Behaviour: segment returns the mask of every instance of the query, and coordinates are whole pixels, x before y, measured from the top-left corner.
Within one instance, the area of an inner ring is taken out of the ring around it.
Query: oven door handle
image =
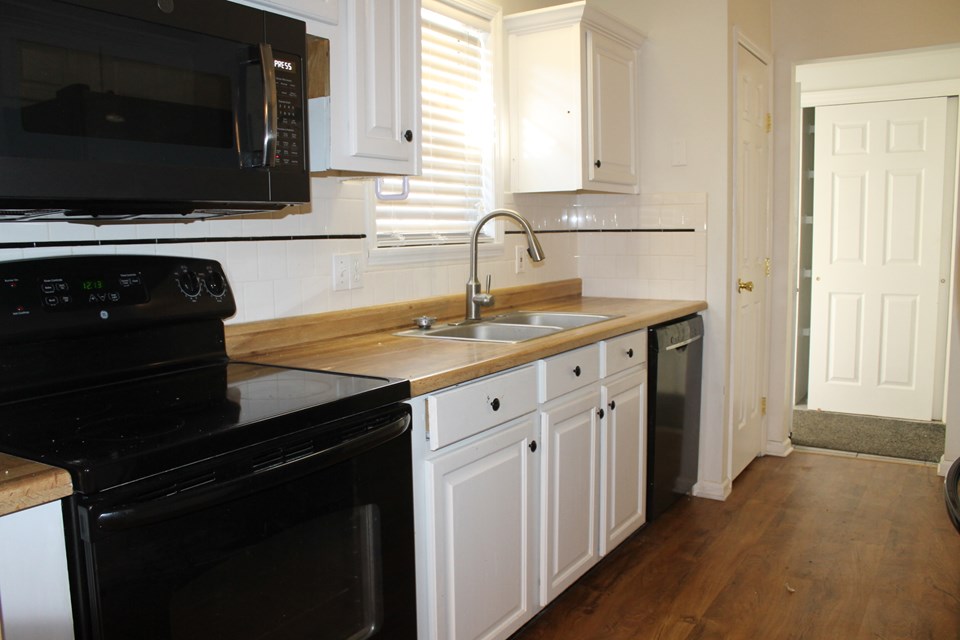
[[[381,426],[375,430],[325,450],[315,452],[288,462],[220,483],[209,484],[179,493],[149,501],[119,506],[95,516],[95,528],[102,532],[118,531],[151,524],[174,518],[247,495],[253,492],[283,483],[358,456],[401,436],[408,431],[411,422],[409,414],[405,413],[395,420]]]

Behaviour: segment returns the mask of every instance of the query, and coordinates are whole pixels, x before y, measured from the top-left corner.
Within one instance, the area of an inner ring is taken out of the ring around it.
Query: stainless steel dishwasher
[[[692,315],[671,322],[653,326],[648,329],[648,354],[647,491],[647,522],[653,521],[682,496],[690,493],[698,475],[698,462],[703,341],[703,319],[698,315]]]

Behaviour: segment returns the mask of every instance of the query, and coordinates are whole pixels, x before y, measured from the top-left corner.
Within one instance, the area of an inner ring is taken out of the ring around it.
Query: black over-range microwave
[[[305,113],[305,23],[224,0],[0,0],[0,220],[99,219],[178,216],[202,217],[280,208],[310,200]]]

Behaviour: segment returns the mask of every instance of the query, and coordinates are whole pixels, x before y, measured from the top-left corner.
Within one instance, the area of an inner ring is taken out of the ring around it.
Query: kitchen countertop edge
[[[68,471],[6,454],[0,454],[0,516],[6,515],[60,499],[72,494],[72,484]]]

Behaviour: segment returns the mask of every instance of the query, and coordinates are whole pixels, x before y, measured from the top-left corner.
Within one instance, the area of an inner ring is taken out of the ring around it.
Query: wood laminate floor
[[[627,541],[516,635],[512,640],[663,639],[862,639],[960,640],[960,537],[951,525],[944,506],[942,480],[931,467],[800,452],[786,458],[766,457],[755,460],[737,480],[727,502],[687,498]]]

